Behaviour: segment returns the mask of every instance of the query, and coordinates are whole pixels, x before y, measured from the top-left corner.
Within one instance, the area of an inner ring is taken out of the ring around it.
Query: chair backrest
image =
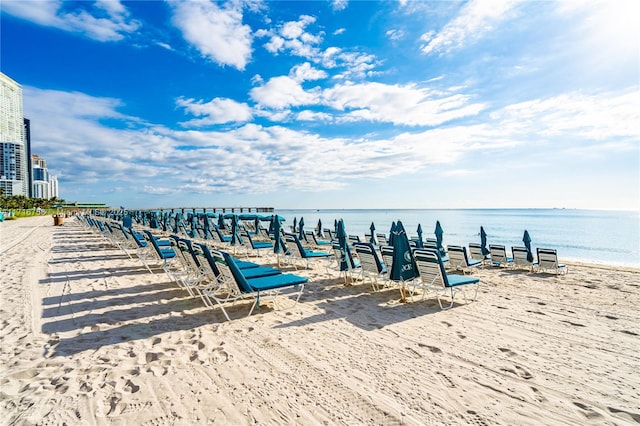
[[[244,277],[231,257],[228,253],[216,250],[211,250],[210,253],[219,272],[218,281],[227,285],[229,290],[232,295],[236,296],[242,293],[252,293],[253,290]]]
[[[424,249],[414,251],[414,256],[421,281],[425,284],[432,286],[441,286],[444,288],[449,287],[447,277],[443,263],[438,250]]]
[[[540,269],[557,270],[559,266],[557,255],[557,251],[554,249],[537,248],[538,265]]]
[[[490,253],[491,257],[491,261],[496,264],[506,264],[507,260],[506,249],[504,245],[496,245],[494,244],[489,246]]]
[[[351,252],[351,249],[349,245],[347,245],[345,253],[343,255],[343,251],[340,246],[340,244],[336,241],[332,241],[332,250],[335,258],[337,262],[337,266],[339,269],[344,258],[349,270],[350,269],[355,269],[356,267],[355,261]]]
[[[423,246],[425,249],[436,250],[438,249],[437,244],[437,242],[436,242],[428,239],[424,241]]]
[[[157,255],[160,259],[166,259],[171,258],[177,256],[174,250],[170,248],[161,249],[158,244],[156,237],[147,230],[143,230],[147,241],[151,243],[154,250]]]
[[[175,235],[170,235],[169,239],[170,239],[172,249],[176,252],[176,257],[180,263],[181,263],[185,270],[190,271],[198,270],[198,266],[195,261],[190,251],[186,244],[179,236]]]
[[[331,230],[328,228],[324,228],[323,231],[323,235],[326,240],[330,241],[334,240],[333,234]]]
[[[466,248],[460,246],[452,245],[448,245],[447,248],[450,265],[454,268],[466,268],[469,266],[467,257],[466,252]]]
[[[292,247],[288,250],[290,250],[291,254],[295,257],[305,258],[305,251],[300,241],[296,235],[291,233],[285,233],[285,237],[284,241],[287,243],[287,247]]]
[[[512,246],[512,253],[515,266],[525,266],[529,267],[533,264],[527,258],[528,253],[526,247],[516,246]]]
[[[374,247],[371,243],[359,242],[361,243],[355,243],[354,247],[360,261],[361,267],[364,271],[372,272],[378,274],[383,271],[383,267],[381,262]]]
[[[387,271],[391,271],[393,264],[393,257],[394,251],[392,246],[384,245],[385,246],[380,246],[380,250],[382,258],[383,261],[386,267]]]
[[[481,244],[477,243],[469,243],[469,253],[471,258],[476,260],[480,260],[484,261],[485,257],[482,252],[482,248]]]
[[[318,247],[319,245],[315,232],[316,231],[305,231],[306,240],[308,244]]]
[[[361,242],[360,239],[361,238],[357,235],[348,235],[348,240],[350,244],[357,243],[357,242]]]
[[[384,246],[388,245],[387,236],[386,234],[382,233],[376,233],[376,238],[380,246]]]

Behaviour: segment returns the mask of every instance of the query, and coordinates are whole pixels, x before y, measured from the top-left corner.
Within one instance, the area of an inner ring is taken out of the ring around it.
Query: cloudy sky
[[[542,207],[640,209],[640,119],[639,36],[640,1],[589,1],[283,1],[242,0],[222,2],[200,1],[2,1],[1,9],[1,71],[22,85],[25,115],[32,121],[32,151],[46,159],[51,173],[59,177],[61,197],[68,201],[101,202],[126,208],[196,206],[273,206],[277,208],[459,208]]]

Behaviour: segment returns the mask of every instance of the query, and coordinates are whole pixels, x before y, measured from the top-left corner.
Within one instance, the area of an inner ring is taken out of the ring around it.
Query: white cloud
[[[311,63],[306,62],[295,66],[290,70],[289,76],[293,79],[298,82],[317,80],[327,78],[327,74],[324,70],[319,70],[311,66]]]
[[[389,38],[390,39],[394,41],[399,40],[405,37],[405,32],[401,30],[397,29],[392,29],[390,30],[389,30],[385,33]]]
[[[438,33],[431,31],[424,33],[420,40],[426,43],[420,48],[424,54],[439,53],[448,53],[476,41],[492,30],[502,21],[508,18],[508,13],[514,5],[514,1],[496,0],[473,0],[463,6],[458,15],[444,26]]]
[[[176,101],[176,105],[184,108],[190,113],[196,116],[200,117],[204,116],[204,118],[198,119],[193,119],[179,124],[188,127],[199,127],[208,125],[228,123],[234,122],[239,123],[252,120],[251,108],[245,103],[240,103],[228,98],[215,98],[206,103],[201,100],[196,102],[194,99],[187,99],[181,98]]]
[[[278,76],[270,79],[266,84],[254,88],[250,91],[250,95],[253,100],[259,104],[270,108],[283,109],[292,106],[308,105],[317,103],[318,99],[318,95],[314,93],[305,91],[297,81],[287,76]]]
[[[410,85],[387,85],[379,83],[368,83],[358,84],[349,83],[337,85],[324,91],[323,98],[324,102],[336,109],[347,112],[342,119],[348,121],[355,121],[364,120],[395,123],[399,125],[418,126],[435,126],[459,118],[476,115],[484,109],[484,105],[477,103],[472,103],[469,96],[455,93],[441,93]]]
[[[505,130],[515,133],[531,135],[536,135],[545,140],[558,140],[567,139],[571,141],[578,140],[604,141],[622,139],[628,143],[636,143],[640,134],[640,91],[636,90],[619,94],[603,93],[605,94],[588,95],[581,93],[570,93],[543,99],[537,99],[508,106],[502,110],[491,115],[492,119],[500,121]]]
[[[305,110],[300,112],[296,115],[296,119],[300,121],[322,121],[327,122],[332,121],[333,117],[329,114],[324,112],[318,112],[309,110]]]
[[[206,57],[219,64],[232,66],[242,71],[250,59],[252,51],[251,46],[252,42],[251,29],[248,25],[242,25],[242,11],[237,3],[229,2],[222,8],[216,4],[208,1],[192,2],[183,2],[172,2],[174,14],[173,23],[181,30],[186,41],[193,45]]]
[[[303,57],[308,59],[312,59],[318,56],[319,52],[317,45],[322,41],[323,33],[316,34],[312,34],[306,31],[306,27],[315,22],[315,18],[308,15],[301,15],[297,21],[289,21],[279,26],[279,28],[272,30],[258,30],[255,36],[266,37],[270,37],[268,42],[263,46],[271,53],[276,54],[283,52],[288,52],[293,55]]]
[[[340,28],[336,30],[331,34],[335,35],[338,35],[343,34],[346,30],[346,28]]]
[[[346,9],[348,5],[349,1],[347,0],[331,0],[331,4],[332,10],[336,11],[340,11]]]
[[[71,5],[62,1],[5,1],[2,5],[2,13],[7,13],[20,18],[25,19],[40,25],[54,27],[65,31],[81,33],[90,38],[100,41],[117,41],[123,39],[125,35],[136,31],[140,26],[139,22],[130,18],[127,9],[117,0],[100,0],[95,2],[82,2],[73,5],[76,9],[70,11],[66,9]]]

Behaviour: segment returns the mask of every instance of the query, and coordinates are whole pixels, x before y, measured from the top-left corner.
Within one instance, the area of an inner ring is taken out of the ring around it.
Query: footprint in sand
[[[499,350],[509,356],[514,356],[517,354],[511,350],[507,348],[498,348]]]
[[[130,379],[125,383],[124,390],[131,393],[135,393],[139,391],[141,386],[135,385]]]
[[[221,347],[220,347],[213,349],[210,359],[212,363],[217,364],[222,364],[228,361],[229,359],[229,354]]]

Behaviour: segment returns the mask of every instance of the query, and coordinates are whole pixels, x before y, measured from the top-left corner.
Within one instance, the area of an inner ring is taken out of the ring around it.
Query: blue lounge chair
[[[308,278],[290,274],[281,274],[249,279],[245,277],[237,266],[233,258],[226,252],[212,250],[211,254],[219,272],[215,282],[203,290],[203,294],[211,300],[211,306],[214,302],[219,305],[226,319],[231,320],[224,306],[229,302],[233,302],[245,298],[251,298],[255,300],[248,314],[250,316],[255,308],[260,302],[262,295],[271,295],[275,305],[277,295],[284,290],[289,289],[294,290],[293,294],[297,304]]]
[[[210,249],[205,244],[198,244],[195,246],[201,250],[197,251],[193,251],[199,262],[203,267],[206,273],[213,282],[220,273]],[[276,275],[281,274],[281,270],[276,268],[265,266],[260,266],[256,264],[252,264],[251,267],[246,267],[248,263],[244,262],[245,268],[240,267],[244,264],[236,258],[231,258],[242,275],[247,279]]]
[[[513,264],[514,268],[524,269],[530,271],[528,272],[533,272],[534,268],[534,263],[528,259],[528,252],[526,247],[520,246],[513,246],[512,248]]]
[[[538,260],[537,264],[534,264],[536,271],[543,272],[545,271],[555,273],[556,275],[568,273],[568,267],[565,265],[558,262],[557,252],[555,249],[537,248],[537,256]]]
[[[471,285],[475,287],[475,292],[472,301],[476,300],[479,284],[479,279],[465,276],[463,275],[447,274],[444,265],[438,250],[426,250],[415,250],[414,255],[419,275],[420,287],[424,291],[423,296],[429,292],[436,292],[439,305],[442,310],[450,309],[453,305],[456,294],[462,292],[466,301],[466,295],[463,287]],[[443,307],[440,296],[448,293],[450,294],[451,301],[449,307]]]
[[[318,239],[313,231],[305,231],[306,239],[308,243],[318,248],[322,249],[330,246],[331,245],[331,241],[324,240],[320,240]]]
[[[489,245],[491,264],[494,266],[505,267],[509,267],[513,266],[513,258],[507,256],[506,249],[504,245],[499,245],[493,244]]]
[[[266,241],[254,240],[249,231],[245,230],[240,230],[240,237],[244,240],[248,241],[247,254],[248,254],[250,250],[253,250],[256,255],[260,256],[261,251],[273,251],[273,243],[270,241]]]
[[[469,259],[465,247],[458,246],[452,245],[448,245],[447,247],[449,262],[449,268],[462,271],[464,273],[469,272],[474,268],[482,265],[482,261],[474,259]]]
[[[361,267],[361,275],[364,283],[367,277],[371,280],[371,284],[374,291],[378,291],[380,287],[378,283],[378,278],[384,277],[387,273],[387,269],[378,256],[377,252],[373,244],[360,242],[354,244],[354,248],[358,256]]]
[[[485,255],[483,254],[482,245],[479,243],[469,243],[469,255],[470,259],[475,260],[479,260],[484,264],[490,262],[490,256],[489,254]]]
[[[305,261],[305,268],[309,270],[309,259],[326,259],[332,256],[332,254],[327,252],[319,251],[315,251],[304,248],[302,244],[297,235],[288,233],[285,236],[285,241],[293,259],[299,259]],[[293,266],[297,269],[295,262],[292,262]]]
[[[176,258],[176,253],[171,246],[170,240],[166,239],[161,239],[155,236],[149,230],[143,230],[148,245],[152,248],[152,252],[155,253],[157,260],[162,261],[161,267],[169,276],[173,281],[174,277],[170,271],[173,266],[172,263]]]

